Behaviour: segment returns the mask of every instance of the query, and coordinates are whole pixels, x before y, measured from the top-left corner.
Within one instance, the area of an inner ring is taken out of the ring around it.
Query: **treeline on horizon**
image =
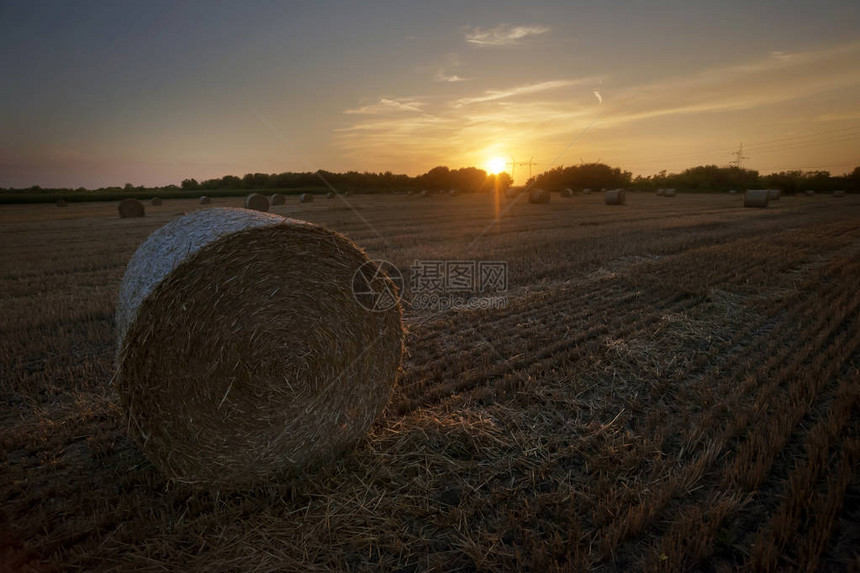
[[[206,192],[218,195],[245,190],[269,190],[298,191],[334,189],[339,192],[389,192],[427,189],[431,191],[455,189],[460,192],[489,192],[497,188],[504,190],[514,183],[508,173],[488,174],[485,170],[474,167],[454,169],[439,165],[421,175],[411,176],[403,174],[348,171],[342,174],[320,170],[316,172],[248,173],[241,177],[231,175],[199,181],[191,178],[183,180],[180,184],[155,187],[136,186],[128,182],[122,187],[104,187],[92,190],[84,188],[44,188],[37,186],[15,189],[0,188],[0,193],[71,194],[81,201],[89,194],[104,196],[133,193],[153,196],[164,193],[174,196],[192,196]],[[654,175],[634,177],[630,171],[600,163],[584,163],[576,165],[555,167],[529,179],[526,185],[552,190],[571,189],[631,188],[648,189],[669,188],[698,191],[722,191],[732,189],[776,188],[789,195],[809,189],[822,192],[839,189],[860,192],[860,167],[845,175],[833,176],[827,171],[808,171],[796,170],[760,175],[758,171],[734,167],[707,165],[692,167],[678,173],[668,173],[664,170]]]

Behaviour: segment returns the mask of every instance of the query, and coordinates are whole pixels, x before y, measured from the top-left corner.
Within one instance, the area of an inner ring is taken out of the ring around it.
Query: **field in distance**
[[[629,193],[626,206],[605,206],[601,194],[558,198],[543,206],[476,196],[353,196],[300,203],[293,197],[272,212],[315,222],[344,233],[377,258],[394,263],[407,278],[415,260],[505,261],[508,269],[507,307],[472,310],[406,308],[407,351],[401,379],[381,419],[348,457],[296,480],[238,493],[205,493],[165,481],[128,438],[110,385],[116,349],[114,314],[117,289],[129,257],[148,234],[180,213],[203,208],[194,200],[167,200],[140,219],[118,219],[115,204],[0,205],[0,570],[104,569],[147,570],[488,570],[846,570],[860,562],[860,197],[784,197],[766,209],[743,209],[741,195],[682,195],[665,199],[650,193]],[[213,206],[241,206],[242,198],[215,199]]]

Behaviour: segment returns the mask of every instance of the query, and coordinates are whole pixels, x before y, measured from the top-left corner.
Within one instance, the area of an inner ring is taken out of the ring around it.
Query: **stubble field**
[[[338,198],[300,205],[294,197],[271,212],[313,221],[346,234],[376,258],[390,261],[406,274],[415,260],[507,261],[509,278],[506,309],[405,311],[407,355],[397,387],[382,417],[355,451],[337,463],[293,480],[241,492],[202,492],[165,481],[127,437],[111,384],[116,346],[113,317],[119,281],[134,250],[148,234],[181,212],[202,208],[192,200],[167,201],[140,219],[118,220],[115,203],[0,207],[0,570],[116,569],[142,571],[329,570],[443,571],[554,570],[847,570],[860,564],[860,197],[785,197],[765,210],[741,208],[742,196],[689,194],[668,199],[632,192],[625,207],[607,207],[599,195],[554,198],[549,205],[514,204],[496,225],[493,202],[485,197],[350,196],[351,209]],[[239,198],[215,200],[215,206],[241,206]]]

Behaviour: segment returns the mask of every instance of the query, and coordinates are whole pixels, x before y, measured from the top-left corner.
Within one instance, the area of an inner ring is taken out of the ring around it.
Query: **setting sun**
[[[487,169],[488,173],[492,174],[496,174],[505,171],[506,164],[504,159],[498,157],[494,157],[487,162]]]

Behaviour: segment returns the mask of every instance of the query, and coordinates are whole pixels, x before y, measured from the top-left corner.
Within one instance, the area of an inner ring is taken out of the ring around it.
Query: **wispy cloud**
[[[435,76],[435,81],[452,83],[465,81],[469,79],[460,76],[456,74],[447,74],[444,69],[439,69]]]
[[[391,112],[413,112],[424,113],[422,106],[427,105],[416,98],[404,98],[400,99],[382,97],[376,103],[352,109],[348,109],[343,113],[352,114],[381,114]]]
[[[536,25],[524,25],[514,26],[506,24],[502,24],[490,29],[484,29],[477,27],[466,29],[465,38],[467,42],[480,46],[499,46],[515,44],[529,37],[543,34],[549,32],[549,28],[544,26]]]
[[[500,100],[518,96],[537,93],[553,89],[570,86],[586,82],[587,80],[554,80],[542,82],[522,85],[500,90],[488,90],[481,95],[470,97],[461,98],[455,101],[454,105],[458,107],[461,106]]]

